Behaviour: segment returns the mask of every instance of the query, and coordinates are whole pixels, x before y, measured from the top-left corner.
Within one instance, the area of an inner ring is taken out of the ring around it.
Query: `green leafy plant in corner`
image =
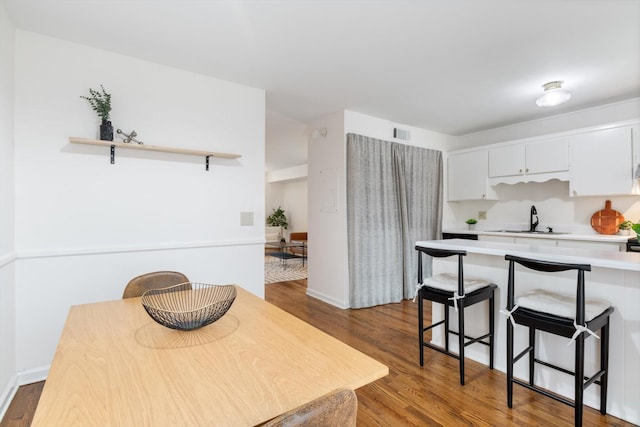
[[[108,121],[110,117],[111,105],[111,94],[107,93],[102,85],[100,85],[101,91],[89,89],[90,97],[84,96],[79,96],[83,99],[87,100],[92,108],[103,121]]]
[[[640,224],[636,223],[631,226],[631,228],[636,234],[640,235]]]
[[[287,229],[288,225],[287,219],[284,210],[280,207],[276,208],[278,209],[273,209],[273,213],[266,218],[266,224],[270,226],[279,227]]]
[[[477,223],[478,221],[474,218],[470,218],[466,220],[466,224],[472,225]]]

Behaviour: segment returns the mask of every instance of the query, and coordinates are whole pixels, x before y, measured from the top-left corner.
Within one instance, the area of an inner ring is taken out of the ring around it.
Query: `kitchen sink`
[[[530,234],[553,235],[570,234],[570,233],[563,232],[545,231],[540,231],[518,230],[490,230],[487,232],[505,233],[509,233]]]

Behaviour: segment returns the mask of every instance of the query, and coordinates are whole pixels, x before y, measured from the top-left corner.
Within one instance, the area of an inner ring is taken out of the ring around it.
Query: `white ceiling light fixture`
[[[553,81],[543,85],[544,92],[541,96],[537,98],[536,102],[537,106],[541,107],[545,107],[554,106],[567,102],[571,97],[571,91],[562,88],[562,81]]]

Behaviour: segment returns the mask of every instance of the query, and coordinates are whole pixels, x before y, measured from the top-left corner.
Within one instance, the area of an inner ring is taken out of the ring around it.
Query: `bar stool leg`
[[[509,318],[507,321],[507,399],[508,407],[512,409],[513,385],[513,358],[514,344],[513,342],[514,328]]]
[[[600,351],[601,365],[600,369],[604,371],[604,373],[600,379],[600,411],[602,415],[606,415],[607,411],[607,399],[608,377],[608,364],[609,334],[609,320],[607,317],[607,321],[601,329]]]
[[[490,369],[494,369],[494,347],[495,325],[494,321],[495,315],[494,296],[495,292],[492,290],[491,296],[489,300],[489,329],[490,335],[489,339],[490,351]]]
[[[464,365],[465,353],[465,339],[464,306],[464,299],[459,300],[458,317],[458,327],[459,333],[458,337],[459,345],[460,384],[463,385],[465,384],[465,377],[464,379],[465,371]]]
[[[450,324],[449,323],[450,319],[449,310],[449,306],[446,304],[444,304],[444,310],[445,320],[444,324],[445,330],[444,336],[445,340],[445,349],[448,354],[449,350],[449,333],[450,327],[449,329]]]
[[[535,328],[529,327],[529,344],[530,348],[529,355],[529,381],[530,385],[534,386],[534,379],[535,359],[536,355],[535,348],[535,332],[536,332]]]
[[[575,426],[582,426],[583,403],[584,381],[584,331],[578,335],[575,341],[575,415]]]
[[[418,312],[419,344],[419,348],[420,366],[424,366],[424,335],[423,312],[423,299],[422,294],[420,290],[418,290]]]

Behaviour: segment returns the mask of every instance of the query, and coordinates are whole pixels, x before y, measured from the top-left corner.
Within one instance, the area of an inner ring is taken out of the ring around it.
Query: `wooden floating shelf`
[[[74,143],[110,147],[111,149],[111,163],[115,163],[115,147],[121,148],[160,152],[181,154],[199,156],[204,156],[206,159],[206,170],[209,170],[209,157],[223,158],[228,159],[236,159],[241,157],[242,155],[189,149],[180,148],[164,147],[134,143],[136,142],[127,143],[115,141],[110,141],[73,137],[69,137],[69,142]]]

